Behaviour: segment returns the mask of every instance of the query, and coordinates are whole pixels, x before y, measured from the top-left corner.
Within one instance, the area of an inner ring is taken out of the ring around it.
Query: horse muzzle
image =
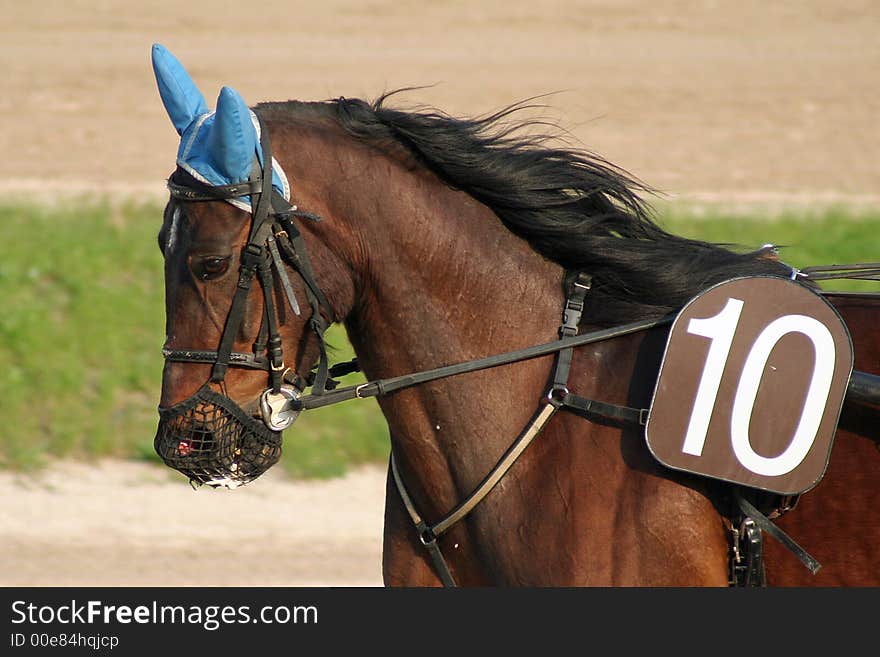
[[[282,430],[293,422],[295,415],[274,413],[274,422],[271,412],[265,421],[249,416],[235,401],[212,390],[206,383],[194,395],[172,406],[159,409],[160,420],[154,442],[154,448],[166,465],[184,474],[195,484],[219,487],[235,488],[258,478],[280,459],[282,448]],[[267,404],[265,392],[260,402],[265,417]]]

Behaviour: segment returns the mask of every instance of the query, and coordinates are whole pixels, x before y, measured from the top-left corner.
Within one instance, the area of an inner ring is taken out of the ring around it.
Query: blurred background
[[[164,327],[162,263],[155,239],[179,140],[160,103],[150,63],[151,43],[162,42],[181,60],[212,105],[222,85],[234,86],[248,102],[359,97],[369,100],[398,87],[421,87],[396,98],[401,106],[431,105],[454,115],[481,115],[536,95],[573,144],[601,155],[659,192],[652,201],[660,223],[673,232],[755,248],[767,242],[785,245],[781,257],[794,266],[880,260],[880,6],[876,2],[624,1],[352,1],[231,3],[223,0],[143,3],[59,0],[23,4],[0,0],[5,19],[0,27],[0,301],[0,585],[379,585],[387,430],[374,402],[309,412],[285,438],[285,460],[264,477],[238,491],[191,491],[183,477],[159,464],[153,452]],[[331,334],[339,360],[352,356],[343,330]]]

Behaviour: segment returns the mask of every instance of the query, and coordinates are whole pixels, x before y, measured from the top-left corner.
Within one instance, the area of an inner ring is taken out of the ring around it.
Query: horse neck
[[[530,346],[556,339],[563,304],[561,268],[538,255],[525,242],[508,231],[492,211],[463,192],[451,189],[423,167],[357,142],[327,127],[297,136],[295,161],[310,163],[301,173],[311,182],[299,192],[294,174],[294,190],[301,207],[322,213],[326,220],[308,228],[336,256],[315,264],[319,282],[339,280],[341,271],[351,272],[352,304],[340,310],[365,375],[371,379],[400,375]],[[455,377],[420,386],[378,400],[390,427],[393,448],[415,497],[427,513],[442,514],[472,489],[524,426],[537,407],[546,385],[553,358],[542,359]]]

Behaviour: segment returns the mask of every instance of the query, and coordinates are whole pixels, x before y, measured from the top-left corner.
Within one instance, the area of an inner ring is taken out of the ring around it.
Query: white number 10
[[[823,415],[832,382],[835,359],[835,348],[832,335],[826,326],[812,317],[794,314],[780,317],[766,326],[755,340],[745,360],[731,410],[730,440],[736,457],[745,468],[759,475],[778,476],[790,472],[800,464],[812,446]],[[751,445],[749,431],[751,416],[764,370],[773,348],[785,335],[797,332],[811,340],[815,355],[813,371],[796,430],[787,448],[776,457],[765,457],[755,452]],[[744,305],[741,299],[729,298],[723,310],[713,317],[690,320],[686,332],[711,339],[711,343],[698,387],[682,450],[686,454],[701,456],[725,366]]]

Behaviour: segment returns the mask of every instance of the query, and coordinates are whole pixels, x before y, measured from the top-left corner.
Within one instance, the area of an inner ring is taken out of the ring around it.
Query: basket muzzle
[[[159,409],[160,420],[154,442],[154,448],[165,464],[187,476],[193,483],[219,487],[235,488],[258,478],[280,459],[282,448],[282,433],[268,428],[262,421],[249,416],[235,401],[212,390],[207,383],[193,395],[176,405]]]

